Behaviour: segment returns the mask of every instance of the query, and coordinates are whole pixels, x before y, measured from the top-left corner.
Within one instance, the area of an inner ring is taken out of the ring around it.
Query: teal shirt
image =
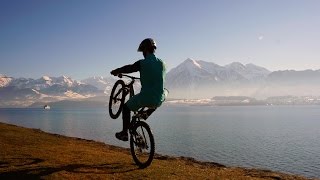
[[[153,54],[148,54],[145,59],[140,60],[140,70],[141,90],[140,95],[141,95],[143,104],[156,106],[160,106],[164,100],[165,99],[164,88],[164,84],[166,71],[164,62],[160,59],[159,59]]]

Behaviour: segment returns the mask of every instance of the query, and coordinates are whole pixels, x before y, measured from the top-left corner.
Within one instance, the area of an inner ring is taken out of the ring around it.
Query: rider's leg
[[[120,132],[116,133],[116,138],[124,141],[128,141],[128,131],[130,123],[131,114],[130,110],[126,104],[125,103],[122,111],[123,126],[123,130]]]
[[[126,141],[128,140],[128,131],[130,124],[131,115],[131,111],[137,111],[141,106],[142,108],[141,99],[141,94],[137,94],[132,97],[125,103],[122,111],[123,125],[123,131],[116,133],[116,137],[121,140]]]
[[[125,103],[124,105],[122,114],[123,122],[123,132],[127,132],[129,128],[131,116],[131,112],[127,105]]]
[[[157,109],[153,108],[149,109],[151,108],[149,108],[146,112],[149,118],[149,116]]]

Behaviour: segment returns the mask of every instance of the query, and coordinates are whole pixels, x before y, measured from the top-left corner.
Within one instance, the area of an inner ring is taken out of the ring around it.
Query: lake
[[[230,166],[253,167],[303,175],[307,177],[320,177],[320,106],[223,106],[184,106],[178,107],[162,106],[147,121],[153,130],[156,146],[156,153],[168,155],[192,157],[202,161],[211,161]],[[55,109],[53,106],[51,110],[35,109],[0,109],[0,121],[25,127],[40,129],[47,132],[94,140],[123,147],[129,147],[129,143],[121,142],[116,139],[114,134],[122,129],[122,122],[120,118],[115,120],[110,118],[106,108],[94,109]]]

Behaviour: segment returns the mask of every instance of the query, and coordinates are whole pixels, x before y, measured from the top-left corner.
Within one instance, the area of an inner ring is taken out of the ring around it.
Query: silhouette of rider
[[[134,64],[126,65],[122,67],[112,70],[111,73],[112,75],[116,76],[122,73],[131,73],[139,71],[140,73],[141,89],[140,93],[137,94],[130,98],[124,105],[122,113],[123,123],[123,130],[115,134],[116,138],[123,141],[128,141],[128,130],[130,122],[131,116],[131,111],[136,111],[140,108],[145,107],[159,107],[165,99],[164,87],[165,71],[165,65],[163,61],[155,56],[155,50],[157,49],[156,42],[151,38],[147,38],[141,42],[137,51],[142,53],[145,59],[137,60]]]

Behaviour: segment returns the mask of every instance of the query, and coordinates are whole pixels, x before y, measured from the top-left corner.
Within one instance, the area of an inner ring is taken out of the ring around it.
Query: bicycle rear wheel
[[[149,166],[151,163],[153,159],[155,151],[154,137],[148,124],[144,122],[140,121],[136,123],[132,129],[132,131],[130,134],[130,145],[131,153],[135,162],[140,168],[144,168]]]
[[[114,85],[111,92],[109,102],[109,111],[110,117],[114,119],[118,118],[121,112],[123,107],[126,94],[125,91],[125,85],[124,81],[120,80],[118,80]]]

